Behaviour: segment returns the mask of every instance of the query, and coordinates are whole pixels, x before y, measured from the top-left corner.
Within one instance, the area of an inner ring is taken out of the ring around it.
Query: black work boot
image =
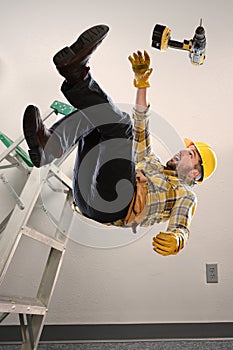
[[[51,162],[52,160],[61,156],[61,148],[60,143],[56,135],[51,133],[44,124],[40,115],[39,109],[36,106],[28,105],[24,113],[23,120],[23,130],[25,138],[29,148],[29,155],[32,162],[36,167],[40,167]],[[44,151],[46,146],[46,152]]]
[[[90,28],[84,32],[78,37],[77,41],[70,46],[71,47],[66,47],[61,50],[53,57],[53,61],[57,69],[62,76],[65,77],[68,82],[74,82],[78,79],[84,77],[86,71],[88,71],[86,65],[91,56],[91,55],[100,44],[106,36],[109,30],[109,27],[105,25],[97,25]]]

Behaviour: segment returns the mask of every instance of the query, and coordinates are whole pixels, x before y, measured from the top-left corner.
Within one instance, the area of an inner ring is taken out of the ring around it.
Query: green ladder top
[[[57,114],[67,115],[77,110],[76,109],[76,108],[68,104],[61,102],[57,100],[55,100],[50,106],[55,112]]]
[[[76,108],[68,104],[55,100],[50,106],[51,110],[52,108],[56,114],[68,115],[69,114],[77,110],[76,109]],[[30,168],[34,166],[29,157],[27,153],[19,146],[18,145],[15,149],[16,152]],[[13,143],[13,141],[7,136],[4,133],[0,132],[0,139],[7,148],[11,146]]]

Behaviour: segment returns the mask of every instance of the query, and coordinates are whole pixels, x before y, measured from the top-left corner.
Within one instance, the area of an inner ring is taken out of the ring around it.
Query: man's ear
[[[193,169],[189,172],[189,176],[194,179],[198,178],[199,174],[200,176],[200,171],[199,173],[198,169]]]

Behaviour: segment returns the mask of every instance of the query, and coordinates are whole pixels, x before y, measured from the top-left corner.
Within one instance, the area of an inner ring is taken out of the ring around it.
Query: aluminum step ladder
[[[43,170],[43,179],[39,181],[39,171],[34,167],[26,153],[18,146],[25,140],[22,136],[14,142],[5,135],[0,132],[0,140],[4,143],[7,148],[0,156],[0,164],[8,162],[8,164],[0,166],[0,170],[10,167],[19,167],[19,169],[28,172],[28,176],[25,184],[20,194],[17,194],[12,186],[3,175],[1,179],[8,188],[11,196],[15,198],[15,206],[5,218],[0,225],[0,287],[6,276],[8,268],[15,253],[22,236],[26,236],[49,247],[49,251],[37,292],[36,297],[0,295],[0,324],[9,314],[18,314],[22,338],[22,345],[21,349],[37,349],[50,303],[62,263],[68,239],[69,229],[73,218],[71,186],[72,188],[72,182],[60,169],[60,165],[68,156],[71,151],[59,159],[49,165],[45,166]],[[65,197],[64,205],[57,223],[55,234],[51,237],[30,227],[28,223],[31,214],[40,196],[44,183],[53,177],[63,184]],[[53,113],[66,115],[76,110],[71,106],[55,100],[51,105],[52,111],[43,119],[45,120]]]

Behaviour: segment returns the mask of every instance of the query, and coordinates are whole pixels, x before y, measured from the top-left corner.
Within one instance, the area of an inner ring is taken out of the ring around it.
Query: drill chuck
[[[205,55],[206,42],[205,31],[204,29],[201,25],[196,29],[194,37],[192,41],[192,48],[191,48],[189,56],[190,56],[190,59],[193,64],[200,65],[204,63]]]

